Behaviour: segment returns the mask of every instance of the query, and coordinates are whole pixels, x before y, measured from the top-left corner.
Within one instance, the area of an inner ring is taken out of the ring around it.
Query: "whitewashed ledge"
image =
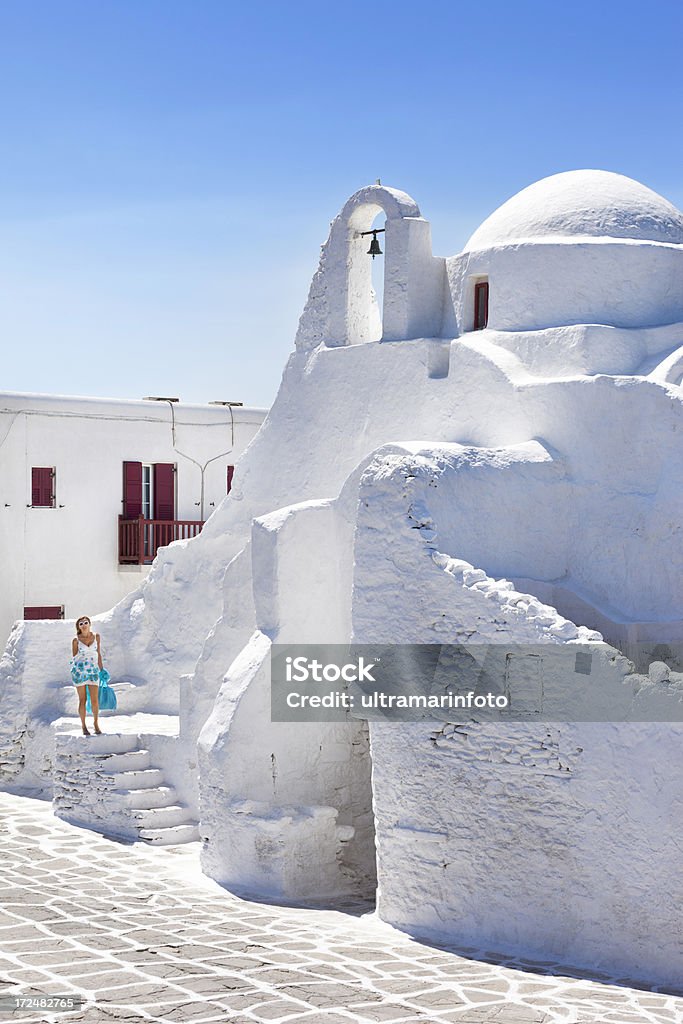
[[[106,736],[152,734],[170,736],[177,736],[179,732],[179,719],[177,715],[154,714],[141,712],[127,715],[114,711],[100,712],[100,726],[106,735],[86,737],[82,737],[80,721],[77,716],[65,716],[54,721],[53,728],[58,735],[72,735],[90,743],[91,740],[101,744],[105,742]],[[87,719],[88,728],[92,730],[91,715]]]
[[[53,805],[55,814],[63,819],[108,835],[162,845],[192,841],[198,838],[197,822],[192,819],[190,809],[179,802],[175,788],[167,784],[164,773],[150,753],[150,748],[159,750],[159,740],[172,741],[178,737],[178,716],[140,714],[100,717],[102,735],[83,736],[79,719],[64,718],[54,721]]]

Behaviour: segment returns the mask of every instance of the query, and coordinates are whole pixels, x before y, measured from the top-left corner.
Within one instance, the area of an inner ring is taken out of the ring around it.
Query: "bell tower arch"
[[[372,185],[361,189],[350,198],[332,223],[329,236],[322,249],[319,267],[313,279],[296,338],[297,349],[310,350],[319,346],[334,347],[367,343],[379,339],[380,325],[372,291],[372,259],[367,253],[369,236],[362,234],[371,230],[375,218],[383,212],[386,217],[383,239],[385,255],[383,309],[381,341],[438,336],[441,328],[445,259],[432,257],[430,227],[413,199],[405,193],[382,185]]]

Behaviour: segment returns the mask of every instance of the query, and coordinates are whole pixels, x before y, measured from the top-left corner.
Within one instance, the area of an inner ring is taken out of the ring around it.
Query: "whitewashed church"
[[[195,539],[179,541],[160,551],[144,584],[97,620],[119,695],[119,713],[103,722],[108,736],[83,738],[76,729],[64,655],[74,623],[24,623],[14,628],[1,665],[0,770],[4,786],[52,794],[56,813],[89,827],[159,842],[200,835],[204,871],[235,892],[284,900],[324,900],[377,888],[379,916],[413,934],[664,983],[676,982],[681,962],[683,799],[683,675],[663,657],[644,670],[626,657],[637,642],[662,651],[683,640],[683,214],[645,186],[615,173],[588,170],[557,174],[525,189],[491,214],[457,256],[433,256],[428,223],[409,195],[377,184],[354,194],[331,224],[277,399],[234,474],[232,491]],[[596,707],[614,708],[615,722],[428,722],[281,723],[270,721],[270,653],[273,643],[540,643],[553,651],[580,642],[595,651],[585,690]],[[368,244],[375,240],[384,260],[383,310],[374,301]]]

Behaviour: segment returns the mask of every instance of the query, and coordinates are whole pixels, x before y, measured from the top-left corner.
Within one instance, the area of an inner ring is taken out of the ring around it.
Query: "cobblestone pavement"
[[[0,1010],[0,1021],[102,1024],[113,1021],[193,1022],[216,1021],[237,1024],[380,1022],[428,1022],[432,1024],[572,1024],[594,1022],[667,1024],[683,1022],[683,998],[552,973],[552,966],[513,961],[489,963],[411,940],[370,916],[359,917],[359,911],[280,908],[241,900],[198,873],[198,844],[162,849],[112,841],[54,819],[50,804],[0,793],[0,843],[2,872],[0,922],[0,994],[84,995],[83,1008],[68,1012]]]

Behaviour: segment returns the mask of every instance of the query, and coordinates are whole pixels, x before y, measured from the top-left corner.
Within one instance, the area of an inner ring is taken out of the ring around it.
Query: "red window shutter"
[[[229,494],[232,488],[233,477],[235,468],[234,465],[227,465],[227,494]]]
[[[35,507],[54,507],[54,471],[52,467],[32,467],[32,499],[31,504]]]
[[[136,518],[142,514],[142,462],[123,462],[123,518]]]
[[[29,607],[24,607],[24,612],[23,616],[24,620],[61,619],[64,617],[64,610],[63,606],[31,606]]]
[[[475,290],[474,303],[475,307],[474,318],[474,330],[483,329],[487,326],[488,320],[489,290],[489,285],[486,280],[485,282],[478,282],[475,286]]]
[[[173,464],[154,464],[154,518],[158,520],[173,520],[175,516],[175,468]]]

